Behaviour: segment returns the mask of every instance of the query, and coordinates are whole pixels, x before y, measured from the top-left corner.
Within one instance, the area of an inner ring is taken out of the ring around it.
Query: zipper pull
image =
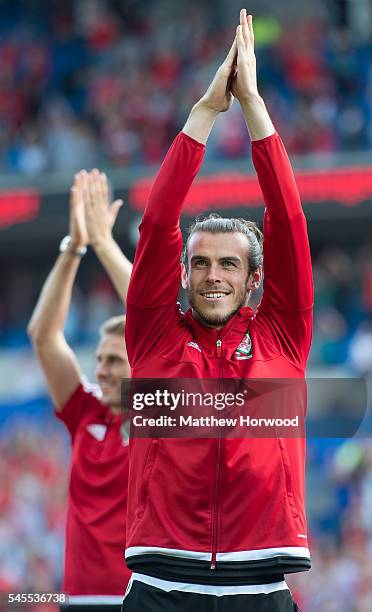
[[[217,355],[220,359],[221,356],[222,346],[222,342],[219,338],[216,342],[217,350]]]

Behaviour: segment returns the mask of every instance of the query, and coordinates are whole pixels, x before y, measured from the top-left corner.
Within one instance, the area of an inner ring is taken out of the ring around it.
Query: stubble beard
[[[190,305],[193,310],[198,316],[201,322],[210,327],[223,327],[240,309],[246,305],[247,295],[245,288],[239,296],[238,302],[229,312],[222,314],[212,314],[206,313],[202,311],[196,306],[194,298],[194,294],[189,288],[188,295]]]

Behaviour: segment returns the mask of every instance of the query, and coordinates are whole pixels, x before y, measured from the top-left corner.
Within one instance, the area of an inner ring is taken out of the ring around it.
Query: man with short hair
[[[69,236],[61,242],[59,256],[45,283],[28,327],[28,332],[44,371],[57,416],[64,422],[71,436],[72,448],[66,535],[65,569],[62,590],[69,595],[69,610],[83,611],[94,610],[98,612],[119,610],[122,597],[130,574],[125,565],[122,553],[125,540],[128,466],[128,437],[123,425],[121,402],[121,380],[129,376],[129,365],[124,341],[125,315],[112,317],[102,325],[96,354],[97,358],[96,374],[98,385],[89,384],[83,377],[76,356],[65,340],[63,329],[70,303],[72,290],[77,271],[88,244],[92,247],[109,275],[121,298],[125,302],[132,267],[112,237],[112,228],[122,201],[117,201],[109,206],[107,177],[96,170],[89,174],[84,171],[77,174],[71,191]]]
[[[288,157],[257,90],[252,19],[243,9],[232,48],[202,99],[194,106],[182,132],[175,139],[153,185],[140,228],[140,236],[128,293],[126,341],[133,379],[242,379],[303,378],[311,339],[313,288],[306,224]],[[133,573],[123,604],[122,612],[185,612],[190,610],[224,612],[289,612],[297,609],[284,579],[284,574],[309,570],[310,558],[307,543],[304,495],[305,442],[303,438],[155,438],[131,438],[126,561]],[[255,314],[248,305],[251,293],[259,287],[262,276],[261,239],[255,226],[243,220],[211,218],[196,223],[188,239],[183,264],[179,266],[182,244],[179,222],[183,202],[202,163],[205,144],[217,116],[230,108],[234,95],[239,101],[251,137],[253,160],[266,205],[264,224],[265,248],[265,274],[263,298]],[[177,304],[180,279],[189,296],[191,308],[184,315]]]

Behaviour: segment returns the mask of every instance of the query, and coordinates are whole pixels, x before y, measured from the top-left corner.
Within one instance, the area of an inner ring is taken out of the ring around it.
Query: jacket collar
[[[208,327],[201,324],[193,317],[191,307],[185,314],[185,319],[186,323],[191,329],[195,340],[208,350],[215,348],[217,340],[221,340],[225,348],[235,350],[241,341],[244,334],[247,330],[250,321],[254,313],[250,307],[242,307],[226,324],[223,328],[219,330]]]

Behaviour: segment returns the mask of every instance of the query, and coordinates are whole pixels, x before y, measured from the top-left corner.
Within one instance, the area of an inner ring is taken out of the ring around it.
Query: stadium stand
[[[82,158],[88,167],[103,163],[121,167],[141,163],[157,163],[161,161],[169,141],[182,125],[186,111],[201,94],[207,75],[212,73],[230,36],[230,24],[222,10],[212,11],[209,2],[172,5],[164,0],[155,2],[69,2],[61,3],[23,2],[2,2],[0,57],[0,97],[1,153],[0,170],[33,176],[48,170],[73,170],[80,167]],[[371,51],[369,43],[346,27],[335,27],[324,12],[314,11],[312,18],[293,17],[289,23],[283,24],[267,10],[259,15],[256,24],[256,43],[262,95],[268,102],[276,124],[291,154],[303,153],[369,150],[372,138],[370,107],[371,74],[369,70]],[[245,154],[248,144],[239,113],[233,112],[211,140],[208,150],[208,159],[235,159]]]

